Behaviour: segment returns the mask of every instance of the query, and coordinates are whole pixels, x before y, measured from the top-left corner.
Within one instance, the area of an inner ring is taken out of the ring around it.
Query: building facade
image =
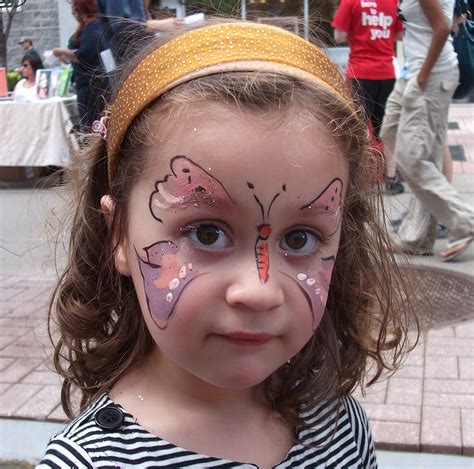
[[[163,0],[159,2],[151,0],[147,2],[151,11],[154,4],[161,10],[156,17],[176,16],[180,17],[201,11],[207,15],[213,15],[217,14],[278,25],[297,33],[306,39],[310,36],[315,37],[324,45],[333,45],[331,22],[339,0],[246,0],[242,2],[238,0]],[[18,43],[22,37],[32,38],[34,47],[41,54],[55,47],[66,47],[69,38],[77,26],[71,11],[71,0],[28,0],[15,15],[7,44],[8,58],[8,68],[13,69],[19,66],[23,54],[22,47]]]
[[[67,45],[67,40],[73,32],[77,24],[72,15],[70,2],[66,0],[28,0],[22,5],[20,10],[15,14],[7,44],[8,58],[8,69],[14,69],[19,66],[23,53],[22,45],[18,44],[21,38],[26,37],[30,38],[33,42],[33,46],[41,55],[46,51],[59,46],[63,47]]]

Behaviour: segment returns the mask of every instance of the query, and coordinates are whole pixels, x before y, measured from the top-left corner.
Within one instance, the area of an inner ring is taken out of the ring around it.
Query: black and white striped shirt
[[[49,441],[45,456],[37,468],[118,468],[139,467],[196,468],[225,468],[256,469],[258,465],[215,458],[195,453],[176,446],[152,434],[136,423],[134,418],[105,394],[100,397],[81,415],[69,424],[67,428]],[[274,467],[279,469],[288,468],[377,468],[375,452],[366,414],[356,400],[349,396],[340,401],[337,429],[334,433],[334,426],[338,411],[338,401],[331,401],[320,405],[311,412],[304,415],[305,420],[312,426],[298,432],[298,443],[293,446],[284,460]],[[120,428],[112,430],[104,430],[96,421],[96,414],[110,405],[124,413]]]

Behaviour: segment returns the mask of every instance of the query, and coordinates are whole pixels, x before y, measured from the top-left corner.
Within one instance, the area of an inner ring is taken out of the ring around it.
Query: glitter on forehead
[[[144,58],[127,79],[119,91],[112,107],[108,124],[107,146],[109,179],[113,179],[116,168],[116,160],[122,141],[127,129],[135,117],[151,102],[166,91],[179,84],[201,76],[226,71],[240,71],[265,70],[278,72],[318,82],[330,88],[333,93],[347,103],[351,103],[343,77],[323,52],[309,42],[280,28],[249,23],[227,23],[192,30],[166,43]],[[223,70],[217,69],[220,64]]]

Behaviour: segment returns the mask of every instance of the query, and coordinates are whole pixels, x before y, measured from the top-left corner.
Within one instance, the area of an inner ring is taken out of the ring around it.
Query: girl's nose
[[[234,307],[238,307],[247,308],[256,311],[265,311],[274,309],[284,304],[285,296],[281,283],[280,275],[276,272],[272,275],[271,271],[268,279],[264,284],[260,279],[255,264],[252,270],[247,269],[242,271],[238,268],[234,270],[234,277],[226,292],[226,300],[228,304]]]

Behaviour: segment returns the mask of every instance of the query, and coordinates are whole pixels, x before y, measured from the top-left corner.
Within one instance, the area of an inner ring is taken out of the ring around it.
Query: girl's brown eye
[[[218,227],[210,225],[203,225],[198,227],[195,232],[197,240],[204,245],[210,246],[217,242],[222,231]]]
[[[284,235],[280,242],[280,249],[288,253],[297,254],[311,254],[317,249],[319,240],[317,235],[311,230],[303,228],[299,228],[290,231]]]
[[[307,242],[307,236],[305,232],[301,231],[294,231],[289,233],[285,236],[285,240],[288,247],[293,250],[299,250],[303,248],[306,244]]]
[[[209,251],[229,248],[232,244],[231,240],[224,229],[217,225],[206,223],[192,225],[189,228],[185,229],[186,235],[191,242],[198,248]]]

